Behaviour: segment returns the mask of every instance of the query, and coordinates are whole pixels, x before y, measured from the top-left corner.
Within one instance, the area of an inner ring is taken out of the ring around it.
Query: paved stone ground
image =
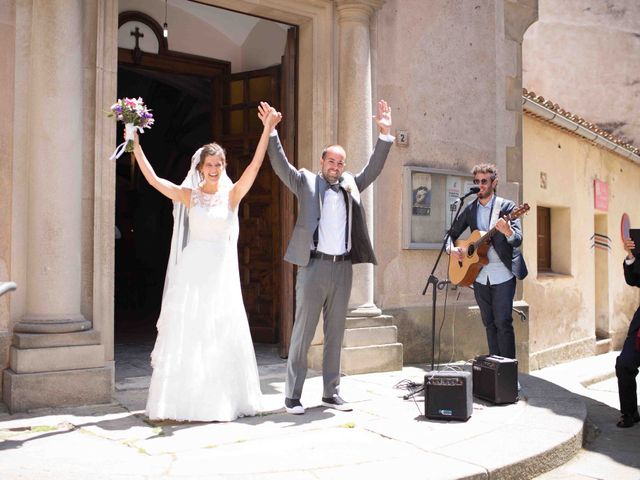
[[[616,478],[640,478],[635,456],[628,450],[639,445],[640,426],[626,433],[604,427],[615,424],[617,410],[599,400],[588,411],[600,411],[602,425],[585,450],[581,450],[583,427],[590,400],[579,388],[585,366],[580,364],[538,372],[537,376],[522,375],[523,395],[518,403],[499,407],[475,400],[472,417],[466,422],[425,420],[422,396],[415,401],[402,399],[403,392],[392,387],[403,378],[421,382],[426,371],[419,366],[406,367],[403,371],[343,377],[342,394],[353,403],[354,412],[338,412],[319,406],[322,386],[321,378],[313,371],[306,383],[302,400],[308,410],[304,416],[287,415],[281,407],[285,364],[268,349],[257,348],[265,411],[262,415],[225,423],[150,422],[143,414],[148,379],[142,353],[121,357],[129,373],[119,375],[113,404],[97,406],[37,411],[18,415],[0,414],[0,479],[150,479],[161,478],[274,479],[416,478],[435,479],[529,479],[551,470],[547,478]],[[600,369],[591,369],[591,379],[606,380],[590,386],[595,395],[611,396],[612,358],[595,357]],[[601,455],[586,459],[594,464],[585,467],[593,476],[566,469],[586,455]],[[623,455],[610,448],[614,441],[630,447]],[[578,457],[559,469],[552,470],[573,458],[578,453]],[[599,467],[604,471],[601,476],[593,475]]]
[[[587,408],[586,434],[583,448],[575,457],[566,464],[559,468],[540,476],[539,480],[590,480],[594,479],[629,480],[640,480],[640,424],[628,429],[620,429],[614,425],[619,417],[619,406],[617,382],[612,369],[618,352],[613,352],[608,354],[581,360],[537,371],[534,375],[554,382],[581,396]],[[640,385],[637,395],[640,399]]]

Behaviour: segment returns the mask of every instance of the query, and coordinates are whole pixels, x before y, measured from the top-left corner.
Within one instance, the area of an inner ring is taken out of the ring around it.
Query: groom
[[[296,310],[287,367],[285,410],[293,414],[305,414],[300,399],[307,370],[307,354],[322,310],[324,320],[323,387],[322,405],[344,411],[352,410],[339,395],[340,361],[346,314],[352,285],[352,264],[376,262],[365,221],[365,213],[359,194],[372,183],[381,172],[394,139],[390,134],[391,122],[391,111],[385,100],[379,100],[375,119],[380,135],[369,161],[359,174],[345,173],[346,153],[341,145],[331,145],[322,152],[320,163],[321,170],[316,174],[305,169],[297,170],[288,162],[275,129],[271,134],[268,151],[272,167],[279,178],[298,198],[298,218],[284,260],[299,266],[296,283]]]

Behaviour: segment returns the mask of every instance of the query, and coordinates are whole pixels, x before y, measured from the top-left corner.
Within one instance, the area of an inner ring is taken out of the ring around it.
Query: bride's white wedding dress
[[[157,325],[158,335],[152,355],[153,372],[146,409],[148,418],[203,421],[229,421],[241,416],[255,415],[261,408],[261,393],[255,355],[241,293],[237,255],[238,221],[237,210],[230,210],[228,190],[209,195],[198,189],[193,189],[189,214],[189,240],[180,257],[171,281],[164,294],[161,312]]]

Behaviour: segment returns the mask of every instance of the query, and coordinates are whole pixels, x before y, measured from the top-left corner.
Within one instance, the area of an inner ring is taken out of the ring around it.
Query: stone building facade
[[[351,302],[351,316],[361,317],[393,314],[406,362],[424,361],[429,357],[430,309],[421,291],[439,250],[425,240],[406,234],[408,200],[407,171],[431,175],[435,184],[448,177],[463,176],[475,162],[494,161],[502,172],[500,194],[521,202],[525,178],[522,137],[522,43],[524,32],[537,18],[537,0],[486,0],[458,2],[400,0],[202,0],[197,9],[209,5],[295,27],[297,60],[292,131],[297,166],[317,170],[321,148],[336,141],[346,146],[351,171],[360,169],[368,157],[375,135],[371,119],[374,99],[385,98],[393,108],[394,129],[402,142],[393,148],[383,174],[363,196],[379,266],[357,266]],[[0,138],[0,277],[17,281],[18,291],[0,300],[0,368],[3,372],[2,398],[13,412],[38,407],[109,401],[113,387],[114,359],[114,233],[116,166],[107,160],[116,143],[115,126],[104,114],[117,96],[119,66],[118,29],[122,11],[136,8],[162,26],[164,3],[108,0],[3,0],[0,4],[0,44],[2,48],[2,126]],[[484,337],[471,292],[462,291],[440,342],[445,357],[468,358],[485,350]],[[171,30],[168,47],[200,45],[199,37],[220,38],[220,32],[196,28],[182,39]],[[173,25],[198,21],[186,0],[168,1]],[[522,370],[529,370],[529,324],[518,325],[519,358]],[[433,220],[446,218],[448,205],[436,211],[434,203]],[[188,55],[210,55],[205,47]],[[284,305],[292,296],[283,289]],[[444,279],[444,264],[435,272]],[[457,324],[458,334],[448,327]]]
[[[623,214],[629,219],[628,226],[637,228],[640,217],[640,211],[637,200],[637,187],[640,181],[640,149],[550,100],[525,90],[523,97],[524,121],[524,200],[531,206],[531,214],[524,219],[523,226],[529,238],[536,238],[538,242],[526,241],[523,252],[529,263],[530,274],[524,281],[524,298],[528,300],[531,320],[529,338],[531,368],[539,368],[562,361],[621,349],[629,324],[640,298],[636,289],[627,286],[622,272],[622,261],[626,254],[622,248]]]

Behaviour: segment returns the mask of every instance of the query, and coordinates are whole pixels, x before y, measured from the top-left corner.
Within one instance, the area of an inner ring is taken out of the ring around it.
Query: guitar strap
[[[490,222],[489,229],[492,229],[496,224],[500,216],[501,209],[503,200],[500,196],[494,195],[494,200],[493,198],[490,214]]]

